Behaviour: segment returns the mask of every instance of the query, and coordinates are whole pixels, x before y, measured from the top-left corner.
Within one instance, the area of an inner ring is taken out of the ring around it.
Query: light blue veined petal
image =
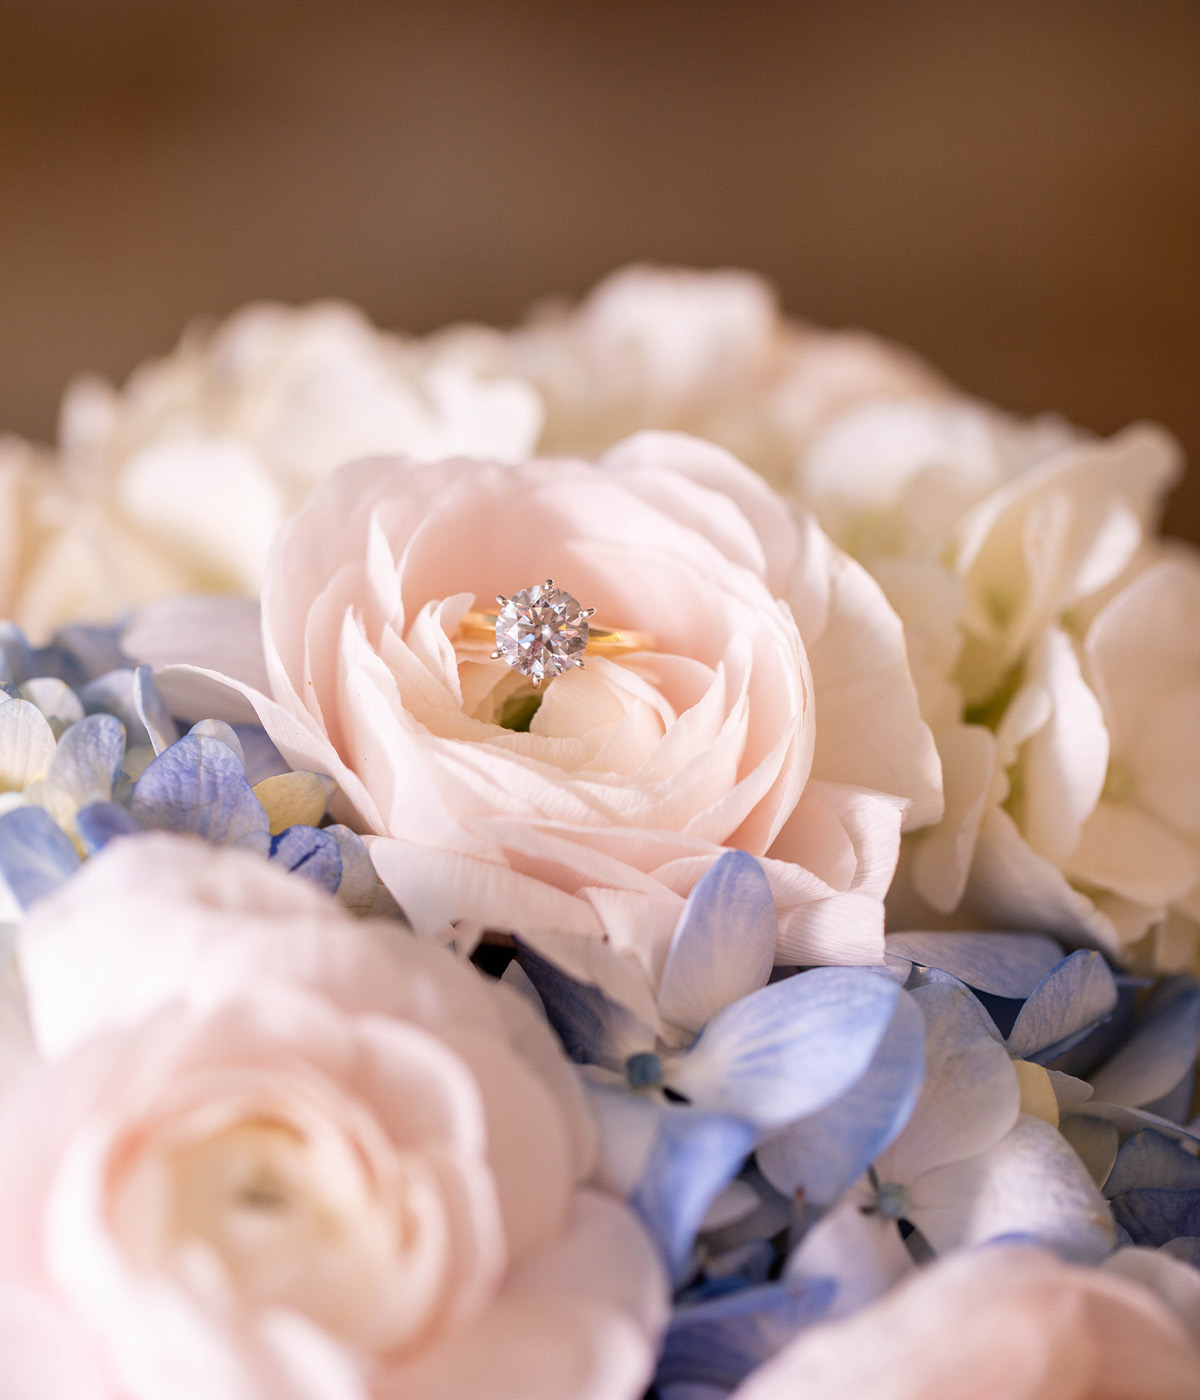
[[[356,914],[365,916],[371,912],[380,888],[377,876],[367,848],[361,837],[344,825],[334,824],[322,830],[337,842],[340,850],[342,874],[336,892],[339,902]]]
[[[755,1144],[756,1132],[754,1125],[736,1117],[671,1106],[660,1113],[656,1133],[642,1177],[628,1200],[665,1258],[676,1287],[684,1281],[690,1271],[693,1242],[712,1200],[735,1177]]]
[[[658,1393],[673,1396],[683,1393],[682,1386],[711,1386],[719,1396],[729,1393],[754,1369],[774,1355],[802,1329],[824,1318],[837,1287],[832,1280],[781,1282],[746,1289],[695,1304],[685,1303],[675,1308],[663,1345],[655,1382]]]
[[[267,855],[270,845],[268,816],[251,790],[237,756],[221,741],[201,735],[188,735],[173,744],[147,766],[134,788],[129,810],[143,828],[195,834],[219,846],[243,845]]]
[[[76,808],[111,799],[125,752],[125,729],[119,718],[107,714],[94,714],[81,719],[64,733],[46,770],[45,785],[63,795],[69,807]],[[60,819],[67,820],[60,811]]]
[[[270,840],[270,860],[290,872],[302,875],[331,894],[335,893],[342,877],[342,863],[340,847],[336,839],[321,829],[295,824]]]
[[[852,1193],[813,1224],[790,1255],[783,1275],[789,1280],[827,1280],[834,1283],[836,1291],[828,1312],[830,1319],[849,1316],[884,1295],[915,1266],[894,1219],[875,1212],[865,1212]]]
[[[1176,1239],[1200,1237],[1200,1188],[1177,1190],[1137,1188],[1113,1197],[1110,1203],[1117,1226],[1126,1232],[1132,1243],[1158,1249]]]
[[[1121,1146],[1104,1188],[1104,1194],[1110,1198],[1138,1188],[1158,1188],[1166,1190],[1200,1190],[1200,1159],[1188,1152],[1176,1141],[1152,1129],[1146,1129],[1132,1136]]]
[[[1081,949],[1066,958],[1041,980],[1021,1009],[1008,1040],[1008,1047],[1013,1057],[1044,1063],[1057,1058],[1114,1011],[1118,998],[1117,986],[1111,971],[1099,953]]]
[[[1180,975],[1165,980],[1153,993],[1139,1024],[1126,1044],[1090,1077],[1097,1100],[1132,1107],[1149,1105],[1169,1093],[1195,1066],[1200,1028],[1200,986],[1192,976]]]
[[[1044,935],[1020,933],[967,933],[913,932],[888,935],[886,942],[887,952],[948,973],[971,988],[1004,998],[1023,999],[1029,997],[1037,985],[1063,958],[1063,950],[1056,941]]]
[[[577,981],[518,939],[517,944],[520,963],[542,1000],[549,1020],[562,1041],[569,1056],[579,1063],[590,1063],[623,1073],[630,1057],[654,1049],[656,1034],[637,1017],[594,985]]]
[[[115,838],[142,833],[142,829],[126,809],[117,803],[109,801],[98,801],[82,808],[76,814],[75,821],[76,833],[90,854],[95,854]]]
[[[245,754],[242,744],[234,727],[223,721],[211,718],[202,720],[192,726],[188,733],[214,738],[226,744],[236,756],[245,771]]]
[[[69,837],[61,830],[47,811],[39,806],[22,806],[0,816],[0,873],[19,904],[27,909],[38,900],[54,892],[80,866],[80,859]]]
[[[743,851],[728,851],[711,868],[692,890],[675,930],[662,975],[658,998],[661,1014],[673,1024],[697,1034],[720,1008],[766,985],[772,969],[777,935],[777,916],[769,882],[759,862]]]
[[[21,792],[32,782],[42,776],[55,755],[56,739],[50,724],[35,704],[22,698],[0,699],[0,793],[8,791]]]
[[[178,728],[154,683],[150,665],[141,665],[136,668],[134,677],[133,698],[136,711],[145,728],[156,754],[160,754],[178,739]]]
[[[875,1055],[863,1076],[834,1102],[788,1126],[759,1146],[756,1157],[764,1176],[781,1192],[788,1196],[802,1188],[807,1199],[819,1207],[831,1205],[897,1137],[911,1115],[924,1079],[925,1025],[915,998],[903,992],[897,1001],[891,1021]]]
[[[834,1101],[862,1076],[890,1025],[901,988],[891,979],[856,968],[818,968],[771,984],[723,1009],[710,1021],[690,1050],[667,1061],[664,1082],[699,1108],[752,1120],[764,1129],[779,1128]]]

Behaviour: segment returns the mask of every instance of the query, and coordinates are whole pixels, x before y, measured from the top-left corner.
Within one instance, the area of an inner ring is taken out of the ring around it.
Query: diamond
[[[581,666],[589,635],[588,614],[573,596],[557,587],[549,580],[520,591],[501,601],[495,632],[498,653],[519,673],[531,678],[535,687],[577,665]]]

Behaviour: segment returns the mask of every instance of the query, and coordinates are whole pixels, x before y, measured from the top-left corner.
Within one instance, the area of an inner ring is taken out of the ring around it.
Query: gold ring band
[[[653,649],[653,640],[649,634],[631,629],[621,630],[603,628],[589,624],[586,650],[587,654],[614,656]],[[464,639],[495,642],[498,613],[472,610],[465,614],[460,624],[460,634]]]

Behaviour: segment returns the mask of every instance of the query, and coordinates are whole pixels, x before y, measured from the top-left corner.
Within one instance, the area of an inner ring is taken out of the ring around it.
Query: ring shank
[[[653,650],[653,640],[649,634],[631,629],[619,630],[589,625],[586,653],[594,655],[614,655]],[[464,639],[494,642],[498,617],[497,613],[472,610],[465,614],[460,624],[459,633]]]

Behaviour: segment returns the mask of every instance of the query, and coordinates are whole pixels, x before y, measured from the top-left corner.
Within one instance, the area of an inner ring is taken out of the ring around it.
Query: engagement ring
[[[498,613],[471,610],[463,618],[460,631],[465,638],[495,639],[494,659],[503,659],[515,670],[531,679],[534,688],[573,667],[584,667],[584,652],[609,656],[651,649],[652,641],[647,634],[630,630],[618,631],[589,624],[597,609],[581,607],[576,599],[549,580],[517,592],[510,597],[497,595]]]

